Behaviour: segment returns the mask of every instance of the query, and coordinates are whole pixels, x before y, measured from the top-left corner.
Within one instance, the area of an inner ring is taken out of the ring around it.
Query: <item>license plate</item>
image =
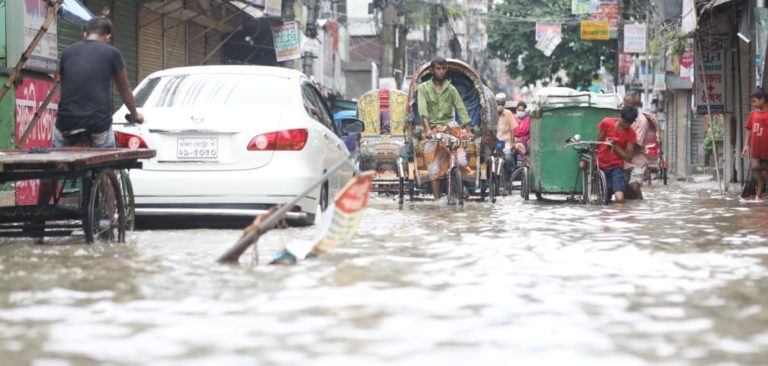
[[[218,138],[177,138],[177,159],[214,159],[218,158]]]

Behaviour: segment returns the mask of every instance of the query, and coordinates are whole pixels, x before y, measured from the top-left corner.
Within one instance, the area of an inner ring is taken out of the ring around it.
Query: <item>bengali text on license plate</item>
[[[218,138],[178,138],[177,143],[177,158],[182,159],[213,159],[218,158]]]

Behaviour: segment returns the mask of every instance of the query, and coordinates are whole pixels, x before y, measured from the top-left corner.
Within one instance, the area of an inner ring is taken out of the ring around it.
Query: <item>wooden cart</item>
[[[56,179],[59,187],[54,190],[52,203],[45,205],[27,205],[0,207],[0,236],[13,237],[67,236],[76,230],[82,228],[87,244],[99,240],[109,240],[124,241],[126,229],[132,227],[134,214],[132,189],[127,171],[131,169],[140,169],[142,165],[138,160],[154,157],[156,151],[147,149],[118,149],[64,148],[60,149],[43,149],[39,152],[20,150],[0,150],[0,183],[40,179]]]

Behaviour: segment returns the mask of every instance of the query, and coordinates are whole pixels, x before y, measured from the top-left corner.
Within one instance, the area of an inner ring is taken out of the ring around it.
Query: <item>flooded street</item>
[[[0,361],[5,365],[177,364],[194,365],[545,365],[766,365],[768,359],[768,205],[715,196],[710,186],[684,185],[647,189],[645,201],[596,208],[561,202],[524,202],[517,198],[502,199],[498,204],[468,203],[464,209],[429,203],[406,204],[402,209],[385,196],[371,200],[355,241],[319,258],[288,267],[263,265],[276,251],[291,240],[313,238],[313,228],[291,228],[270,233],[259,241],[258,259],[250,250],[238,266],[218,265],[214,260],[238,239],[240,230],[147,230],[131,233],[128,245],[85,245],[78,239],[52,240],[58,245],[33,245],[29,239],[4,240],[0,246]]]

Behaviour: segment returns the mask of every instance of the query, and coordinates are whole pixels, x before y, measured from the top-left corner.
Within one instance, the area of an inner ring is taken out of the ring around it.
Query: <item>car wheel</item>
[[[320,193],[318,199],[315,214],[307,213],[305,218],[299,221],[300,225],[307,226],[314,225],[316,222],[316,218],[321,217],[322,213],[326,210],[329,204],[329,189],[327,181],[321,187]]]

